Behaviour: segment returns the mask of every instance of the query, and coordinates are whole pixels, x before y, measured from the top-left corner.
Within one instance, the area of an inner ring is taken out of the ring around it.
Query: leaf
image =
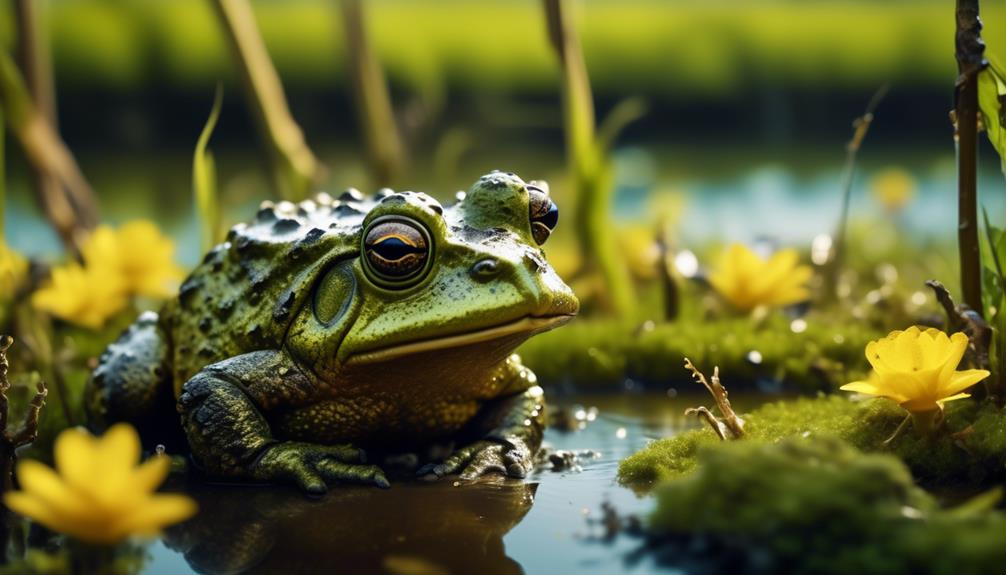
[[[193,189],[196,207],[201,227],[203,248],[206,252],[218,242],[221,223],[214,157],[208,149],[208,143],[219,117],[222,105],[222,86],[218,84],[209,118],[203,128],[196,145],[193,161]]]
[[[990,57],[990,65],[978,74],[978,100],[987,136],[1001,158],[1001,169],[1006,175],[1006,117],[1003,110],[1003,105],[1006,100],[1006,76]]]

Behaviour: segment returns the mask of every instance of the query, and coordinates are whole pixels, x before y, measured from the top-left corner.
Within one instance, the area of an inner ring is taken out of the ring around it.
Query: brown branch
[[[978,73],[988,65],[984,57],[985,47],[980,35],[982,27],[979,17],[979,0],[956,0],[956,19],[955,52],[959,72],[955,85],[955,137],[958,149],[958,238],[963,300],[971,309],[980,314],[982,309],[981,290],[981,270],[978,234],[977,193]]]
[[[17,18],[18,40],[17,59],[25,79],[27,88],[38,112],[57,131],[58,124],[50,54],[48,40],[39,18],[39,2],[32,0],[15,0],[15,10]],[[58,230],[63,241],[71,245],[73,241],[72,225],[75,215],[57,179],[37,166],[32,166],[33,187],[37,201],[46,213],[55,212],[49,219],[53,221],[59,220]]]
[[[701,417],[712,426],[721,439],[727,439],[727,431],[731,439],[739,439],[745,434],[743,429],[745,422],[733,410],[729,400],[727,389],[720,383],[718,366],[714,368],[713,376],[708,381],[705,377],[692,363],[689,359],[685,357],[684,362],[685,368],[691,372],[695,380],[703,385],[712,396],[722,417],[717,419],[706,407],[686,409],[686,415],[695,414]]]
[[[53,126],[35,105],[18,68],[6,51],[0,50],[0,102],[12,132],[17,138],[28,160],[36,170],[60,183],[55,193],[52,188],[42,188],[48,195],[38,198],[51,224],[68,248],[74,251],[98,221],[97,203],[92,190],[80,170],[72,154]]]
[[[11,386],[8,376],[9,363],[7,357],[7,351],[13,343],[13,338],[6,336],[0,336],[0,481],[4,491],[11,489],[13,484],[13,470],[17,455],[16,450],[20,447],[30,444],[37,438],[40,412],[44,405],[48,390],[42,380],[37,383],[36,393],[29,405],[22,425],[16,432],[12,432],[7,429],[9,421],[9,403],[7,393]]]
[[[992,340],[993,330],[978,312],[972,309],[966,303],[956,304],[948,290],[941,282],[934,280],[928,280],[924,283],[932,289],[937,300],[943,308],[948,318],[948,331],[954,332],[961,331],[969,337],[968,356],[972,364],[979,369],[988,369],[990,364],[989,355]],[[987,391],[990,384],[986,378],[985,383]],[[1001,394],[991,394],[997,396]]]

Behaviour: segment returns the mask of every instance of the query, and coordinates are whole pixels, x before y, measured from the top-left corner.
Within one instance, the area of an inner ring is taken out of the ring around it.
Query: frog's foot
[[[366,458],[363,451],[348,445],[328,446],[297,442],[285,442],[273,445],[267,449],[253,466],[251,471],[255,479],[275,482],[293,483],[309,495],[321,495],[326,492],[329,484],[342,482],[373,485],[387,489],[390,485],[382,470],[378,466],[365,464]]]
[[[482,440],[461,448],[456,451],[442,463],[426,465],[417,472],[418,475],[434,475],[438,477],[459,473],[462,480],[470,481],[492,473],[514,478],[524,478],[533,468],[533,454],[524,441],[515,438],[511,440]]]

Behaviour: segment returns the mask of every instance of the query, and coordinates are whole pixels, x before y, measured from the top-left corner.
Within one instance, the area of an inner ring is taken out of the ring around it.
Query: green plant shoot
[[[210,114],[201,132],[196,145],[193,160],[193,188],[194,198],[201,229],[201,244],[205,252],[214,246],[220,238],[221,220],[214,156],[208,148],[208,143],[218,120],[222,105],[222,87],[218,85]]]

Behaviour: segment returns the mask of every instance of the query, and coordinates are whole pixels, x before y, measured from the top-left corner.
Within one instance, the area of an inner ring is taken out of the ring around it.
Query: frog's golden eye
[[[402,288],[412,285],[421,278],[427,269],[430,258],[430,243],[428,234],[425,228],[416,221],[396,217],[379,218],[372,223],[365,235],[363,248],[365,267],[374,281],[383,287]]]
[[[529,194],[529,216],[532,234],[536,242],[540,245],[544,244],[557,224],[558,218],[558,207],[549,197],[547,193],[537,186],[530,185],[527,187]]]

